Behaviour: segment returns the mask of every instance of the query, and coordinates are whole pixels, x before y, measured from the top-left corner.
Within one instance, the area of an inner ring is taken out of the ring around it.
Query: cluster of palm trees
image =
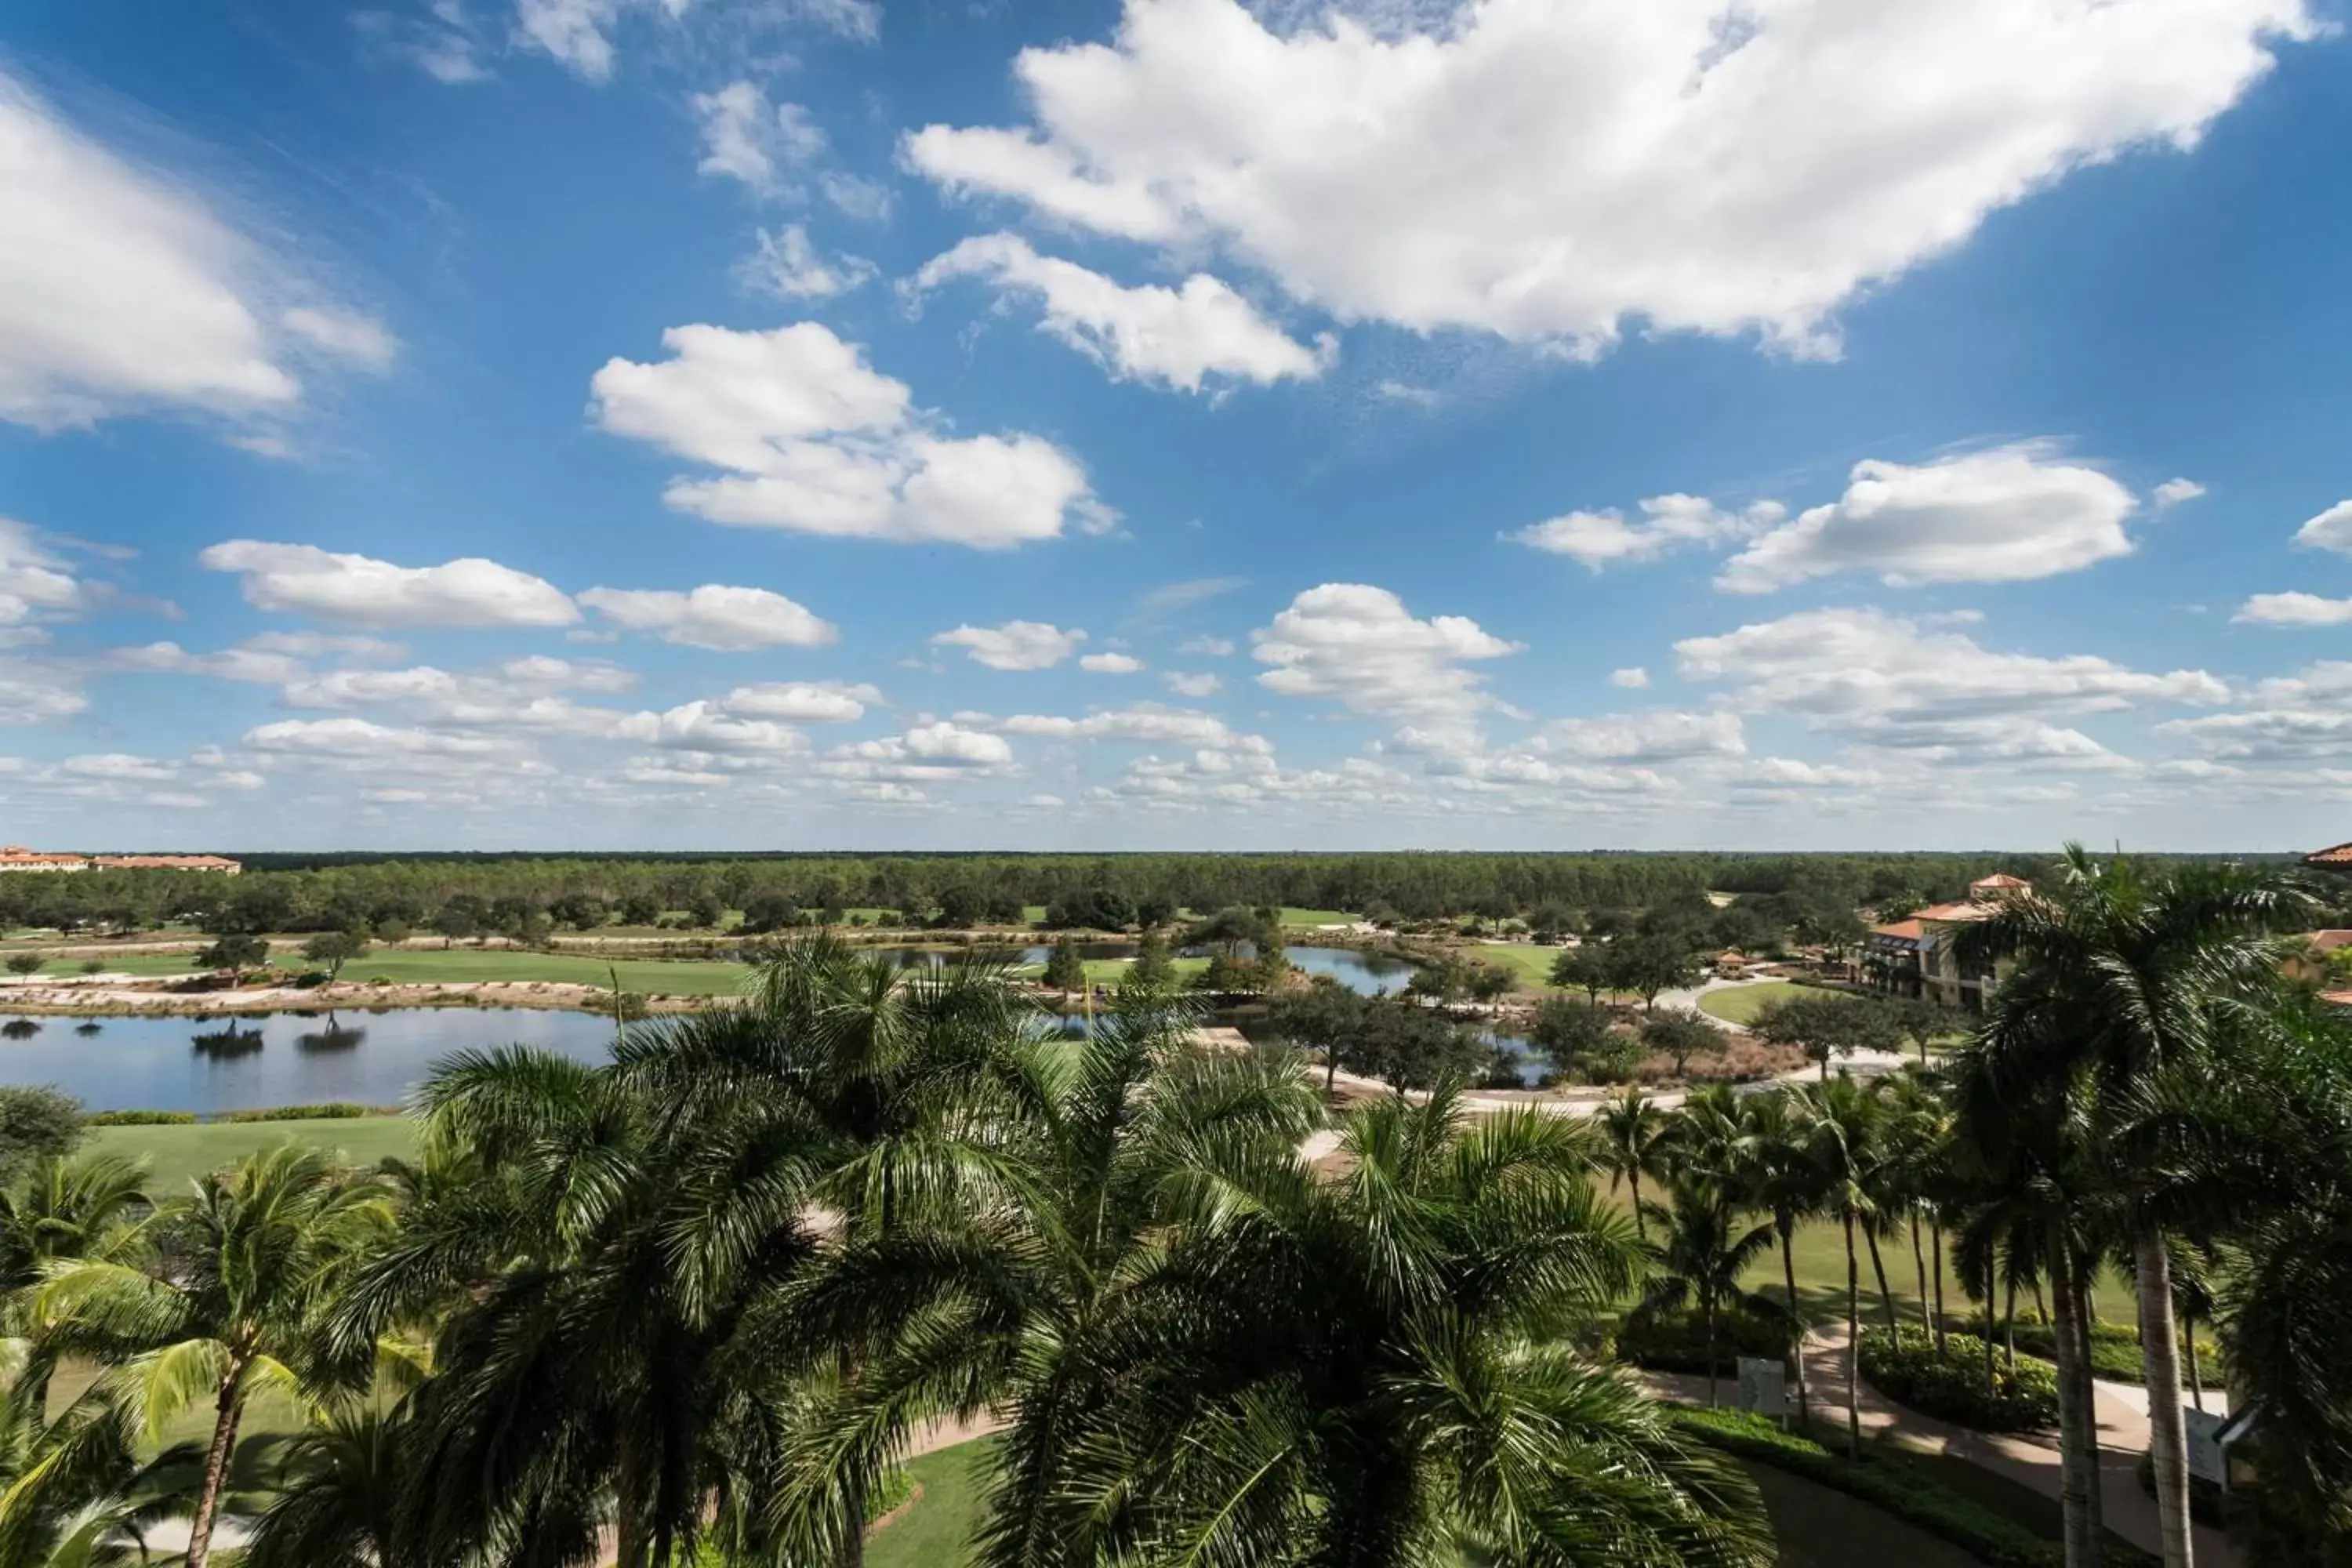
[[[513,1047],[447,1060],[421,1093],[422,1157],[367,1173],[291,1149],[257,1156],[151,1208],[131,1169],[88,1160],[47,1167],[5,1216],[8,1327],[22,1353],[0,1449],[0,1564],[118,1561],[160,1515],[185,1516],[192,1568],[241,1551],[245,1568],[853,1565],[895,1468],[936,1422],[998,1424],[975,1552],[988,1563],[1767,1564],[1773,1552],[1753,1486],[1618,1373],[1570,1347],[1640,1284],[1650,1258],[1633,1224],[1600,1191],[1597,1129],[1535,1112],[1472,1117],[1449,1092],[1381,1100],[1348,1116],[1324,1160],[1325,1100],[1295,1058],[1206,1049],[1173,993],[1136,987],[1081,1040],[1040,1026],[1001,971],[895,971],[818,937],[782,951],[740,1005],[628,1026],[605,1066]],[[292,1441],[238,1440],[262,1396],[310,1413]],[[176,1423],[202,1420],[202,1438],[154,1453]]]
[[[2102,1534],[2092,1364],[2096,1283],[2105,1276],[2129,1283],[2150,1415],[2152,1474],[2166,1563],[2193,1559],[2181,1367],[2185,1345],[2193,1385],[2198,1324],[2219,1328],[2232,1399],[2256,1413],[2260,1547],[2279,1563],[2341,1561],[2352,1538],[2352,1022],[2280,974],[2302,901],[2276,880],[2237,867],[2151,867],[2069,848],[2056,878],[2007,900],[1964,936],[1965,960],[2016,966],[1969,1042],[1937,1068],[1865,1084],[1843,1078],[1743,1098],[1704,1090],[1671,1115],[1629,1092],[1600,1117],[1612,1182],[1625,1180],[1668,1265],[1652,1290],[1659,1303],[1690,1301],[1705,1319],[1710,1364],[1719,1313],[1742,1309],[1801,1331],[1793,1248],[1801,1222],[1827,1219],[1844,1237],[1848,1443],[1859,1447],[1856,1376],[1867,1259],[1890,1339],[1904,1334],[1885,1250],[1909,1241],[1921,1334],[1944,1343],[1946,1261],[1980,1310],[1989,1387],[1995,1332],[2005,1331],[2013,1364],[2020,1298],[2031,1300],[2057,1367],[2068,1563],[2095,1563]],[[1777,1246],[1784,1273],[1777,1301],[1742,1289],[1748,1264]],[[1800,1408],[1809,1404],[1801,1357],[1791,1357]],[[1665,1203],[1643,1200],[1643,1177],[1666,1188]]]

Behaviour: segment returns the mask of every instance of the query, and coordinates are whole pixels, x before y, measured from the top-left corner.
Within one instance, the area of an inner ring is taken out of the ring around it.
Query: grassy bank
[[[410,1157],[415,1151],[415,1124],[403,1116],[373,1116],[362,1118],[259,1122],[108,1127],[92,1129],[88,1146],[93,1151],[148,1161],[152,1190],[159,1194],[182,1192],[193,1177],[230,1163],[247,1154],[289,1142],[336,1150],[353,1164],[371,1164],[386,1156]]]

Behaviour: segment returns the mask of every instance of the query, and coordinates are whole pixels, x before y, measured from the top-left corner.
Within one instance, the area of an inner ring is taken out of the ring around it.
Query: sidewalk
[[[1919,1414],[1887,1400],[1864,1381],[1859,1393],[1861,1425],[1866,1433],[1887,1436],[1910,1448],[1960,1458],[2055,1500],[2062,1495],[2060,1459],[2055,1434],[1991,1435],[1973,1431]],[[2138,1482],[2136,1467],[2150,1442],[2145,1391],[2125,1385],[2095,1381],[2096,1415],[2099,1428],[2101,1500],[2105,1528],[2113,1534],[2154,1554],[2162,1544],[2153,1500]],[[1805,1372],[1811,1413],[1816,1423],[1842,1429],[1846,1419],[1843,1324],[1815,1330],[1805,1341]],[[2237,1568],[2242,1561],[2226,1534],[2200,1524],[2194,1529],[2194,1552],[2200,1568]],[[1642,1373],[1641,1381],[1658,1394],[1688,1403],[1705,1403],[1705,1379],[1677,1374]],[[1722,1383],[1725,1394],[1737,1389],[1732,1379]]]

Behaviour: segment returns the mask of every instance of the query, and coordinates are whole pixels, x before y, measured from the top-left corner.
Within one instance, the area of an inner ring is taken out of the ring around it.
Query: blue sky
[[[28,0],[0,18],[0,797],[8,839],[57,847],[2045,847],[2066,836],[2165,848],[2298,848],[2352,832],[2352,296],[2341,278],[2352,244],[2352,59],[2337,0],[1694,0],[1065,5],[854,0],[455,0],[153,7]]]

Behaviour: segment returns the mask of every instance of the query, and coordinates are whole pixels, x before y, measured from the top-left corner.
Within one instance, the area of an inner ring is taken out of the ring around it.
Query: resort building
[[[2005,874],[1995,874],[1970,883],[1967,900],[1928,906],[1906,920],[1871,928],[1864,943],[1862,978],[1873,988],[1893,995],[1921,999],[1971,1012],[1979,1012],[2009,970],[2005,959],[1987,971],[1967,973],[1955,950],[1958,931],[1991,913],[2002,897],[2032,889],[2029,881]]]
[[[83,856],[37,852],[22,846],[0,846],[0,871],[38,873],[79,872],[89,869],[89,861]]]
[[[234,859],[210,855],[142,855],[114,856],[101,855],[94,858],[93,865],[100,869],[162,869],[235,875],[241,873],[241,863]]]
[[[22,846],[0,846],[0,871],[32,872],[77,872],[116,869],[158,869],[234,875],[241,873],[241,862],[214,855],[102,855],[89,857],[75,854],[37,852]]]

